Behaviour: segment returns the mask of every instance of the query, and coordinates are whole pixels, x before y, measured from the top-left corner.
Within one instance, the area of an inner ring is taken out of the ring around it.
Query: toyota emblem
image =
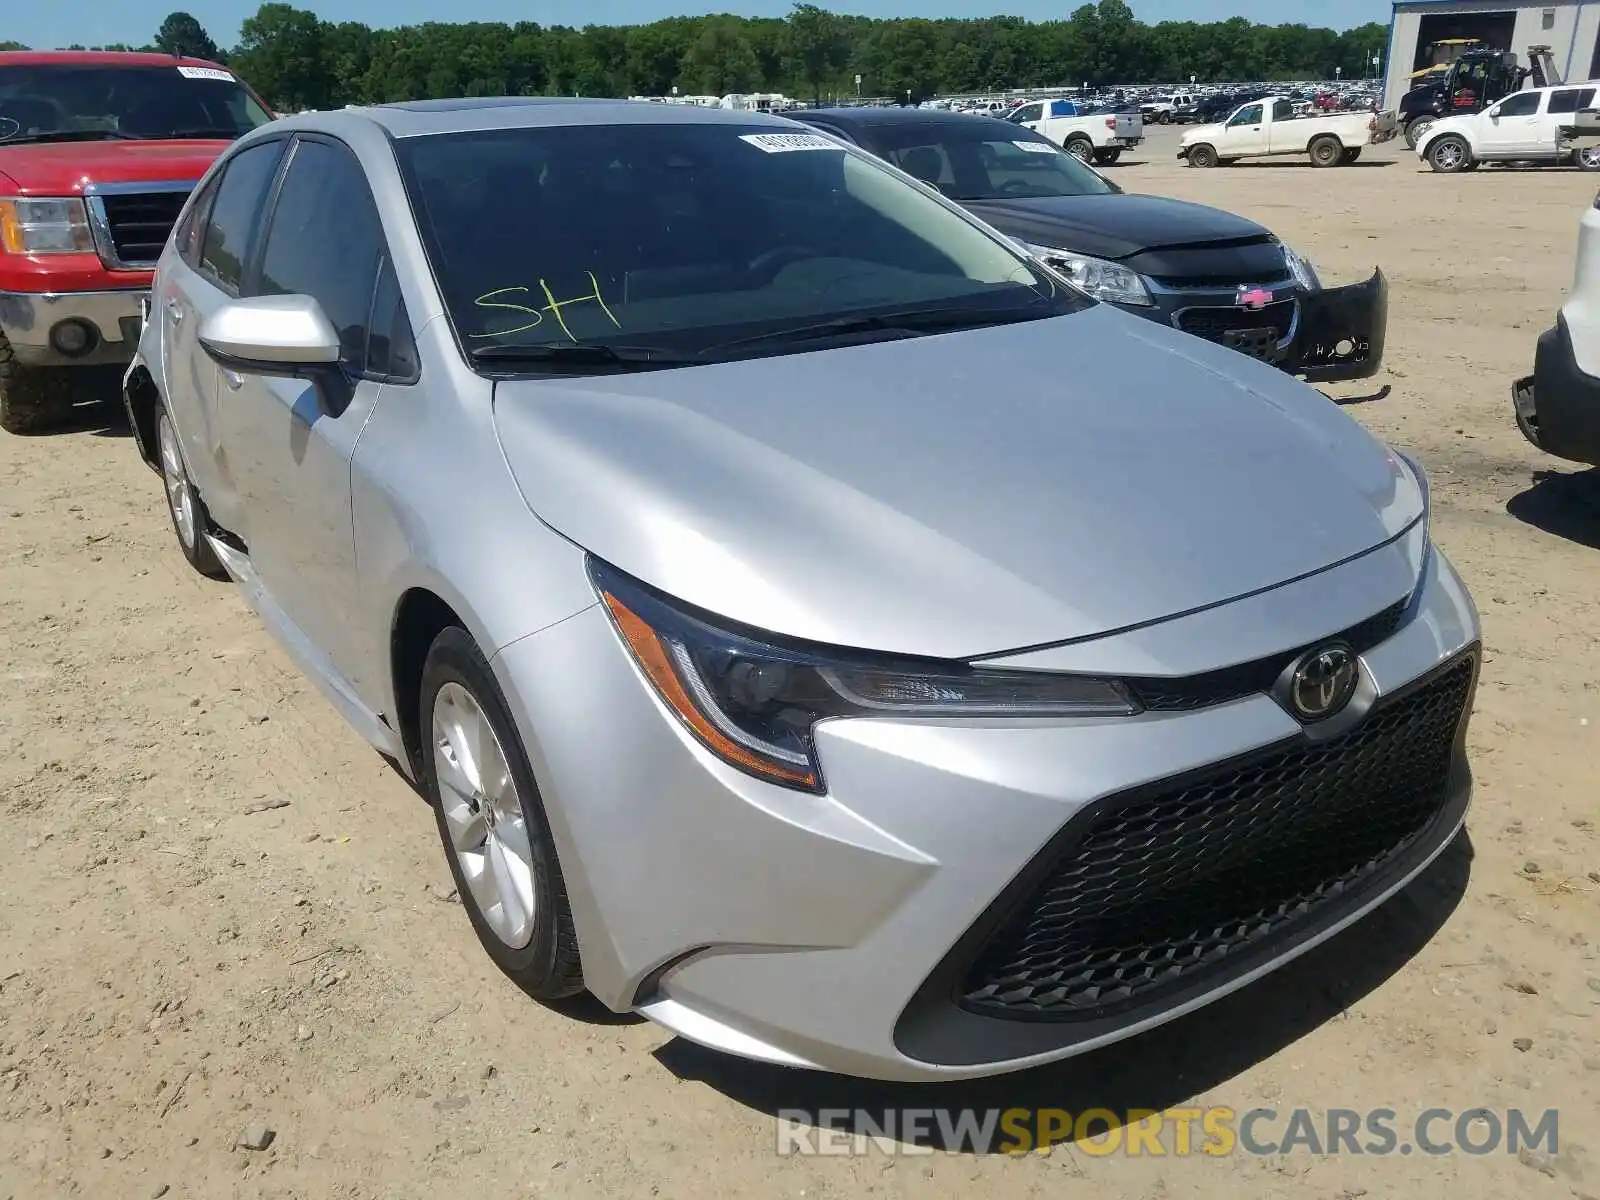
[[[1343,710],[1353,697],[1358,683],[1359,669],[1355,655],[1347,646],[1331,645],[1308,652],[1294,668],[1288,690],[1290,703],[1296,716],[1304,721],[1311,722],[1323,720]]]

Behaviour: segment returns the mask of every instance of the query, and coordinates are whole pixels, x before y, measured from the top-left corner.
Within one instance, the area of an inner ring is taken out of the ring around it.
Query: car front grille
[[[1006,1019],[1069,1021],[1102,1017],[1225,972],[1237,955],[1293,935],[1342,897],[1348,898],[1414,844],[1446,806],[1457,730],[1470,696],[1476,661],[1469,655],[1417,690],[1374,709],[1356,729],[1325,742],[1298,745],[1157,788],[1138,790],[1098,803],[1067,826],[1068,845],[1057,851],[1025,898],[986,940],[957,988],[957,1000],[967,1011]]]
[[[95,215],[100,218],[103,232],[101,252],[108,266],[130,268],[150,268],[156,263],[189,194],[188,190],[167,189],[147,191],[119,190],[91,196],[91,205],[98,209]]]
[[[1285,669],[1304,653],[1318,645],[1341,641],[1358,654],[1363,654],[1387,640],[1401,627],[1409,602],[1404,598],[1373,616],[1342,632],[1291,651],[1183,678],[1133,677],[1125,681],[1145,709],[1155,711],[1193,711],[1269,692]]]
[[[1239,306],[1211,306],[1193,307],[1180,311],[1175,318],[1175,325],[1181,330],[1204,339],[1257,355],[1266,355],[1292,335],[1298,308],[1297,301],[1287,300],[1268,304],[1258,310]]]

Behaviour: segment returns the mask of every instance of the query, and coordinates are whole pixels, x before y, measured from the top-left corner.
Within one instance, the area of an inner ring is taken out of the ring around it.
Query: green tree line
[[[1388,30],[1377,23],[1342,32],[1298,24],[1258,25],[1241,18],[1211,23],[1176,21],[1147,24],[1137,20],[1124,0],[1097,0],[1060,21],[1030,22],[1009,16],[966,20],[878,19],[838,14],[801,2],[785,20],[725,15],[671,18],[637,26],[543,26],[533,23],[431,23],[378,30],[357,22],[331,22],[286,3],[265,3],[242,24],[239,44],[223,54],[192,15],[177,12],[166,18],[152,45],[163,50],[224,59],[280,111],[462,95],[530,94],[601,96],[778,92],[808,99],[865,95],[911,98],[1035,87],[1201,81],[1358,78],[1371,74],[1371,58],[1383,52]]]

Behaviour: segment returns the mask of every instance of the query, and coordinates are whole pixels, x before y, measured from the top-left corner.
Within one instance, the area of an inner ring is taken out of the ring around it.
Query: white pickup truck
[[[1084,161],[1093,161],[1096,165],[1107,166],[1115,164],[1124,150],[1137,146],[1143,139],[1143,117],[1139,112],[1084,115],[1076,102],[1064,98],[1025,103],[1008,114],[1005,119],[1036,131]]]
[[[1479,113],[1447,116],[1431,124],[1417,141],[1416,155],[1438,172],[1451,173],[1472,169],[1481,163],[1524,161],[1561,164],[1571,161],[1585,171],[1600,171],[1600,147],[1591,131],[1598,84],[1588,83],[1537,88],[1515,92]]]
[[[1224,122],[1198,126],[1184,134],[1177,156],[1193,167],[1212,167],[1244,158],[1307,153],[1314,167],[1331,167],[1355,163],[1367,145],[1388,140],[1394,133],[1394,122],[1360,112],[1296,116],[1293,101],[1285,97],[1270,97],[1241,105]]]

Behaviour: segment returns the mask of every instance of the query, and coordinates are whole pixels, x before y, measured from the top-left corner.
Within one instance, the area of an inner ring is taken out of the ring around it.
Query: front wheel
[[[1318,168],[1327,168],[1340,165],[1344,162],[1345,148],[1336,137],[1322,136],[1313,140],[1309,147],[1309,154],[1312,165]]]
[[[1163,125],[1170,124],[1173,118],[1171,114],[1167,112],[1160,112],[1157,117],[1157,123]]]
[[[1120,148],[1108,148],[1094,151],[1093,162],[1099,166],[1113,166],[1119,161],[1122,152]]]
[[[1190,148],[1187,158],[1189,166],[1195,168],[1211,168],[1217,165],[1218,157],[1214,148],[1208,144],[1199,144]]]
[[[69,372],[63,370],[47,371],[25,368],[16,362],[13,349],[4,334],[0,332],[0,427],[13,435],[43,432],[64,423],[74,406]]]
[[[1580,171],[1591,172],[1600,171],[1600,146],[1591,146],[1578,149],[1574,154],[1574,162]]]
[[[1441,173],[1457,173],[1471,165],[1472,158],[1469,146],[1463,138],[1452,134],[1447,134],[1436,139],[1428,148],[1427,157],[1429,164],[1434,171]]]
[[[1083,162],[1089,162],[1095,153],[1090,139],[1082,137],[1073,137],[1066,142],[1064,147],[1066,151]]]
[[[430,648],[424,668],[417,717],[423,742],[423,780],[460,898],[481,944],[500,969],[536,1000],[556,1001],[584,990],[579,948],[565,885],[549,824],[525,753],[499,686],[476,643],[462,628],[450,626],[441,633]]]

